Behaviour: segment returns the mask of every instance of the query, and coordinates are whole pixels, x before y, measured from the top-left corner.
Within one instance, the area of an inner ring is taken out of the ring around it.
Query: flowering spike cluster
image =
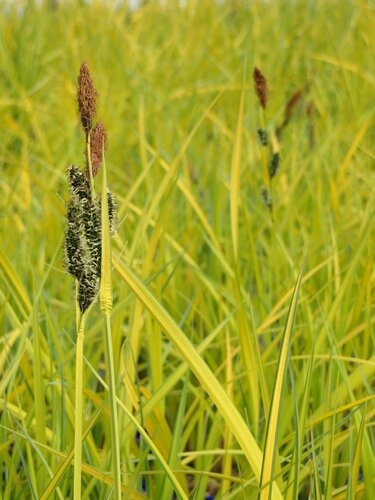
[[[77,167],[73,165],[68,168],[68,181],[70,185],[71,198],[67,210],[67,228],[65,234],[65,268],[78,282],[78,300],[81,312],[85,312],[95,299],[99,291],[101,272],[101,205],[100,196],[92,199],[89,182],[85,174]],[[116,209],[116,200],[109,190],[107,194],[108,203],[110,232],[111,236],[115,234],[117,222]]]
[[[259,101],[260,104],[263,109],[265,109],[267,104],[267,93],[268,95],[267,81],[266,79],[259,69],[255,67],[253,73],[253,77],[255,89],[255,91],[258,97]]]
[[[87,136],[92,128],[93,119],[96,117],[97,101],[97,92],[93,84],[87,62],[83,62],[81,66],[78,78],[78,83],[77,96],[79,112],[80,112],[82,126]]]
[[[97,93],[93,85],[87,63],[82,63],[78,79],[77,100],[83,129],[86,134],[86,173],[72,164],[68,169],[68,179],[71,197],[67,209],[67,224],[64,247],[65,255],[65,268],[78,282],[78,301],[81,312],[85,312],[95,299],[99,291],[101,274],[101,197],[96,196],[90,182],[89,165],[89,151],[90,156],[93,178],[102,164],[103,153],[106,149],[107,135],[101,120],[93,128],[93,121],[96,115],[96,103]],[[115,199],[109,190],[107,196],[109,213],[110,235],[115,234],[117,224]]]

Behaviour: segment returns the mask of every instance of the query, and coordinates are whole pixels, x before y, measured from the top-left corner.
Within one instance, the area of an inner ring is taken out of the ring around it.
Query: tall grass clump
[[[375,333],[374,216],[374,129],[373,1],[208,1],[204,0],[135,2],[4,1],[0,5],[0,498],[165,499],[368,499],[375,499],[374,414]]]

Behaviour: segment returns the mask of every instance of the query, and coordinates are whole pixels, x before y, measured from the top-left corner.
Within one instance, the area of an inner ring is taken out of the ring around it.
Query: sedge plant
[[[90,55],[103,105],[97,115],[110,132],[111,188],[115,187],[119,218],[126,220],[111,243],[115,298],[111,315],[119,423],[123,497],[135,499],[162,497],[246,499],[269,498],[374,498],[375,369],[374,178],[374,109],[373,30],[375,14],[371,0],[331,2],[241,2],[140,2],[134,11],[127,2],[61,2],[3,2],[0,11],[1,82],[0,279],[0,498],[73,498],[73,462],[82,473],[82,498],[106,499],[115,492],[110,426],[110,362],[106,363],[105,324],[99,305],[105,255],[102,230],[98,235],[101,261],[89,277],[77,251],[70,254],[73,277],[61,277],[60,240],[66,226],[65,169],[72,160],[83,169],[70,168],[72,246],[94,261],[87,247],[93,216],[102,228],[102,168],[94,175],[95,117],[83,132],[75,126],[75,85],[71,61],[79,68],[81,52]],[[74,280],[77,285],[77,327],[83,320],[82,440],[75,425],[75,366],[77,334],[68,335],[62,327],[74,322],[74,299],[70,300]],[[271,181],[273,218],[259,192],[268,182],[274,135],[280,144],[280,169]],[[253,90],[252,72],[255,64],[267,79],[269,92],[265,111]],[[303,249],[307,248],[298,304],[294,290]],[[94,280],[93,304],[82,314],[86,288]],[[84,445],[80,468],[73,444],[76,428],[78,451]],[[256,129],[265,128],[268,147],[260,144]],[[96,150],[102,159],[103,139]]]
[[[94,127],[93,122],[96,116],[97,94],[92,81],[87,63],[83,63],[80,69],[77,94],[78,106],[85,138],[86,169],[82,171],[78,166],[71,165],[68,170],[68,179],[71,197],[67,210],[67,225],[65,243],[65,268],[75,278],[76,288],[76,329],[77,333],[76,350],[75,420],[74,461],[74,498],[81,499],[82,439],[83,386],[83,360],[85,327],[90,310],[99,295],[105,324],[104,331],[105,354],[109,381],[109,399],[111,427],[112,462],[114,481],[114,498],[119,499],[121,494],[120,460],[116,397],[116,386],[112,346],[110,318],[112,303],[110,235],[114,233],[116,224],[116,206],[115,199],[107,188],[105,161],[105,152],[107,144],[106,132],[100,120]],[[95,193],[94,179],[103,164],[102,187],[101,197]]]

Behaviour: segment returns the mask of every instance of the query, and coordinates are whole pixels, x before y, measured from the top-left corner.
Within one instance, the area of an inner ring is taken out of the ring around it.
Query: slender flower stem
[[[120,447],[117,412],[116,389],[116,380],[115,375],[113,353],[111,329],[110,314],[105,314],[105,354],[108,379],[109,399],[110,418],[111,430],[112,469],[114,476],[114,496],[115,500],[121,500],[121,480],[120,457]]]
[[[76,334],[78,337],[79,331],[81,320],[81,313],[78,299],[79,287],[79,282],[76,278],[75,282],[76,286],[76,299],[75,303],[76,309]]]
[[[95,197],[94,177],[93,174],[92,162],[91,157],[91,133],[90,131],[87,135],[86,140],[86,146],[87,158],[89,174],[90,181],[91,195],[93,201]]]
[[[76,352],[75,395],[75,430],[74,453],[74,500],[81,500],[81,473],[82,451],[82,425],[83,403],[83,348],[84,338],[85,322],[86,318],[84,313],[81,317],[76,344]]]
[[[111,431],[112,466],[114,481],[114,496],[115,500],[121,500],[121,481],[120,458],[120,444],[118,426],[117,404],[116,399],[116,382],[112,343],[111,326],[110,320],[113,300],[112,293],[112,280],[110,234],[110,228],[107,189],[107,178],[104,154],[104,142],[103,144],[102,151],[103,173],[102,177],[101,220],[102,233],[101,248],[102,248],[101,263],[100,306],[105,320],[105,341],[106,363],[108,379]]]

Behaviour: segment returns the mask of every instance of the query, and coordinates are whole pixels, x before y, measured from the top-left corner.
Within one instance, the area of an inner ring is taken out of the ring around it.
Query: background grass
[[[375,67],[373,58],[375,11],[372,1],[328,1],[221,2],[187,0],[185,8],[170,0],[163,6],[153,1],[136,10],[100,2],[2,2],[0,22],[0,211],[0,298],[1,340],[0,363],[0,498],[37,498],[60,473],[56,498],[71,498],[73,471],[68,455],[74,441],[74,405],[75,322],[73,281],[63,269],[62,254],[67,188],[65,173],[69,163],[82,165],[84,144],[75,101],[77,71],[82,60],[87,60],[100,95],[99,114],[109,134],[108,181],[118,200],[120,222],[114,248],[112,331],[117,382],[122,474],[124,497],[170,498],[174,490],[169,469],[190,498],[257,498],[259,483],[224,419],[186,363],[193,359],[188,352],[185,359],[161,329],[161,309],[151,309],[128,288],[127,266],[133,270],[194,345],[242,416],[263,452],[270,419],[277,428],[277,441],[266,455],[275,457],[272,477],[284,496],[307,498],[374,498],[374,282],[374,105]],[[101,316],[97,306],[88,321],[84,350],[84,427],[91,423],[83,448],[83,498],[106,498],[112,485],[109,417],[106,392],[98,378],[106,378]],[[281,124],[286,103],[298,89],[304,92],[282,137],[280,170],[273,182],[274,223],[261,197],[262,177],[261,153],[256,131],[262,121],[250,74],[257,64],[269,82],[269,102],[265,117],[269,131]],[[285,364],[278,362],[289,305],[303,259],[303,272],[297,315]],[[285,377],[281,395],[273,390],[275,377]],[[147,433],[136,431],[135,420]],[[238,244],[233,252],[233,233]]]

